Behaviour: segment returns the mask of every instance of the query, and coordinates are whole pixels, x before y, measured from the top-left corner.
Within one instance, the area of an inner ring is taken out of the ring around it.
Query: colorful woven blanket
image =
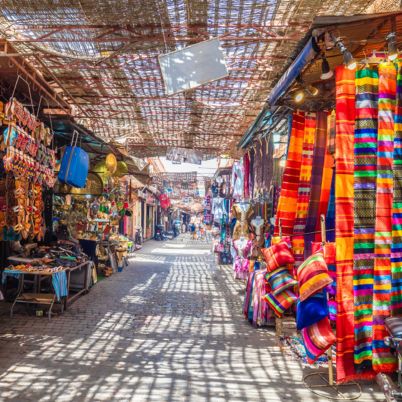
[[[303,112],[295,112],[293,116],[291,133],[287,157],[286,166],[284,171],[282,185],[277,210],[277,217],[274,232],[276,236],[279,235],[279,220],[281,220],[282,230],[283,235],[292,235],[296,213],[297,202],[303,145],[305,118]]]
[[[353,186],[354,158],[355,93],[355,72],[348,70],[345,66],[340,66],[335,69],[336,91],[336,148],[335,152],[336,170],[335,204],[336,212],[336,234],[337,292],[336,296],[338,312],[336,322],[337,349],[336,368],[338,382],[345,382],[355,377],[354,360],[354,330],[353,275],[353,208],[354,190]]]
[[[334,171],[334,164],[335,162],[334,157],[335,143],[334,142],[332,151],[332,138],[335,141],[336,129],[336,121],[335,110],[327,116],[327,141],[325,153],[324,165],[322,177],[321,192],[319,204],[318,217],[325,214],[326,218],[327,240],[334,241],[335,237],[335,210],[334,206],[335,188],[335,182],[333,181]],[[316,232],[315,241],[322,241],[320,230],[320,220],[317,218]],[[328,210],[331,199],[331,194],[332,196],[331,215],[328,215],[329,210]]]
[[[316,127],[316,113],[306,113],[305,118],[305,126],[303,143],[302,156],[297,200],[296,217],[294,222],[294,226],[292,242],[293,251],[295,259],[295,270],[304,260],[304,236],[311,192],[311,183],[313,156]]]
[[[393,164],[394,182],[392,220],[392,235],[391,258],[392,281],[391,308],[393,315],[402,315],[402,64],[398,63],[396,102],[396,107],[394,119],[394,151]]]
[[[394,64],[389,62],[379,64],[378,126],[377,149],[377,183],[376,206],[375,241],[374,291],[373,296],[373,343],[372,347],[373,355],[373,369],[377,372],[386,372],[390,373],[396,371],[396,361],[384,341],[388,333],[384,326],[384,319],[390,316],[391,294],[391,255],[392,221],[393,185],[394,125],[394,121],[396,90],[396,69]]]
[[[372,369],[372,331],[373,309],[374,241],[376,204],[377,149],[378,85],[378,70],[376,66],[369,66],[357,71],[356,76],[355,136],[354,153],[355,158],[354,163],[354,269],[353,274],[355,350],[354,359],[357,373]]]

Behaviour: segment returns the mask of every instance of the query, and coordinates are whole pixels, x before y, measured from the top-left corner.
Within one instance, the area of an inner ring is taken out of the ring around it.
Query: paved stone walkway
[[[302,383],[303,369],[298,362],[288,356],[284,356],[277,345],[273,331],[252,328],[241,316],[241,301],[244,284],[232,280],[230,269],[215,266],[207,243],[179,239],[167,242],[148,242],[125,271],[99,283],[88,294],[77,301],[64,315],[55,317],[50,322],[45,318],[27,316],[21,308],[11,320],[4,311],[0,318],[0,401],[167,401],[323,401],[304,388]],[[374,391],[371,385],[366,385],[360,401],[383,401],[382,396]]]

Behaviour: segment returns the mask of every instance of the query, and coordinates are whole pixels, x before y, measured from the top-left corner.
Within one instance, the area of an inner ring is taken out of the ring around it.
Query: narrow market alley
[[[11,320],[8,316],[8,309],[3,311],[0,322],[0,401],[137,401],[318,401],[322,400],[307,390],[301,381],[304,373],[301,364],[291,356],[285,358],[276,341],[274,330],[252,328],[243,318],[240,311],[245,284],[232,278],[232,269],[227,266],[216,266],[209,243],[191,240],[183,235],[176,240],[164,242],[149,241],[130,261],[130,265],[121,273],[98,283],[89,294],[81,298],[62,315],[53,317],[50,322],[44,317],[28,316],[22,306]],[[363,394],[359,401],[383,401],[371,384],[363,387]]]

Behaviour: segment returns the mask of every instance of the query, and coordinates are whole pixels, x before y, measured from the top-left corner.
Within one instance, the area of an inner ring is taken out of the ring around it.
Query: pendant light
[[[357,67],[357,63],[353,57],[352,53],[345,46],[340,38],[337,38],[335,44],[336,42],[336,45],[339,49],[343,56],[344,62],[344,64],[349,70],[353,70]]]
[[[305,98],[305,93],[303,89],[297,90],[293,98],[295,103],[300,104],[304,102]]]
[[[298,83],[299,89],[297,90],[296,91],[293,96],[293,99],[296,104],[300,104],[304,102],[305,98],[304,82],[303,81],[301,75],[297,76],[296,81]]]
[[[396,33],[394,32],[392,32],[387,35],[386,39],[388,43],[388,59],[391,61],[395,61],[398,56],[398,51],[396,41]]]
[[[322,72],[320,78],[322,80],[327,80],[333,77],[333,72],[330,68],[329,64],[325,56],[323,56],[322,59],[321,70]]]

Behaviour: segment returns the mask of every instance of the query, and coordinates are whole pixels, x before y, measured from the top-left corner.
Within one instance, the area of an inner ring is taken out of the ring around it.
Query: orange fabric
[[[336,253],[337,293],[336,297],[338,310],[336,324],[337,347],[336,360],[337,382],[345,382],[355,377],[354,360],[354,312],[353,279],[354,213],[354,137],[355,115],[355,71],[350,70],[343,66],[339,66],[335,69],[336,91],[336,148],[335,152],[336,170],[335,195],[336,221]]]
[[[281,221],[282,231],[282,235],[292,235],[296,213],[298,193],[302,155],[303,142],[304,134],[305,116],[303,112],[297,111],[293,115],[292,127],[288,151],[286,165],[284,172],[281,190],[278,204],[274,234],[279,236],[279,220]]]

